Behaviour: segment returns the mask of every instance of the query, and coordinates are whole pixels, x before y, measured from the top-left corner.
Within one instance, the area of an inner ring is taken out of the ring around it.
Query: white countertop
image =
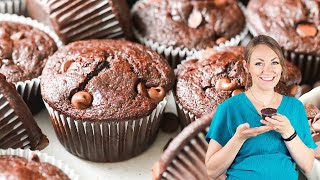
[[[41,151],[51,156],[54,156],[55,158],[64,162],[77,173],[79,174],[79,180],[100,180],[104,179],[113,180],[148,180],[152,179],[151,169],[153,165],[160,157],[163,151],[163,148],[170,138],[176,136],[178,132],[172,133],[165,133],[160,130],[158,135],[153,145],[141,154],[129,160],[115,163],[96,163],[81,159],[71,154],[62,146],[57,138],[52,125],[48,114],[45,108],[34,117],[45,135],[47,135],[50,142],[48,147]],[[172,102],[169,101],[169,109],[172,105]]]

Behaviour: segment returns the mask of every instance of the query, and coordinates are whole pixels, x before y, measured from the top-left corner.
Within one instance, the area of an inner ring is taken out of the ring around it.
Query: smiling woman
[[[298,179],[298,173],[294,166],[299,166],[303,172],[307,173],[311,171],[314,160],[314,153],[312,148],[317,148],[310,135],[307,118],[302,103],[293,97],[286,96],[276,92],[275,88],[278,84],[281,78],[286,75],[286,68],[283,55],[280,47],[276,41],[268,36],[260,35],[251,40],[245,50],[245,58],[243,64],[247,74],[247,82],[251,82],[246,91],[224,101],[217,109],[208,132],[207,137],[209,144],[205,160],[208,174],[211,178],[216,178],[225,173],[228,180],[235,179]],[[265,108],[273,108],[277,110],[277,114],[262,119],[260,111]]]

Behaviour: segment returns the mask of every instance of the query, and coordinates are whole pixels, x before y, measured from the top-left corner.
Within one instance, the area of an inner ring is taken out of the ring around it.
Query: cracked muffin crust
[[[86,41],[80,41],[72,43],[57,51],[54,55],[50,57],[43,71],[41,85],[41,89],[43,100],[58,111],[81,120],[123,120],[142,117],[150,114],[156,107],[158,103],[173,86],[174,82],[174,76],[173,71],[164,59],[159,55],[148,48],[138,44],[122,40],[90,40]]]
[[[167,46],[180,47],[185,47],[189,49],[203,49],[207,47],[211,47],[230,39],[241,32],[245,26],[245,16],[235,0],[206,0],[202,1],[184,0],[140,0],[134,5],[133,9],[132,18],[134,26],[141,35],[146,38]]]

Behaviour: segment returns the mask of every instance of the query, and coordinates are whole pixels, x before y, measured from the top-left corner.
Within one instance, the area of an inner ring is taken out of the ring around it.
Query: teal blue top
[[[227,172],[227,179],[230,180],[279,180],[298,180],[298,174],[296,168],[295,169],[296,164],[290,155],[283,140],[281,140],[281,135],[273,130],[248,139],[244,143]],[[228,142],[235,133],[238,125],[248,122],[252,128],[264,125],[260,122],[261,118],[254,106],[245,94],[246,93],[242,93],[226,100],[218,107],[214,116],[207,135],[207,141],[213,139],[223,146]],[[294,97],[283,96],[281,103],[277,109],[278,113],[286,116],[290,121],[292,125],[303,142],[310,148],[316,148],[317,146],[314,142],[311,136],[306,114],[302,103]]]

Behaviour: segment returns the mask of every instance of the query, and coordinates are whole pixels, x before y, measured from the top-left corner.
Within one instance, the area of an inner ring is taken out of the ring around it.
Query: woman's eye
[[[272,65],[276,65],[281,64],[279,62],[275,61],[274,62],[273,60]]]
[[[261,66],[263,64],[260,62],[256,62],[255,65],[257,66]]]

